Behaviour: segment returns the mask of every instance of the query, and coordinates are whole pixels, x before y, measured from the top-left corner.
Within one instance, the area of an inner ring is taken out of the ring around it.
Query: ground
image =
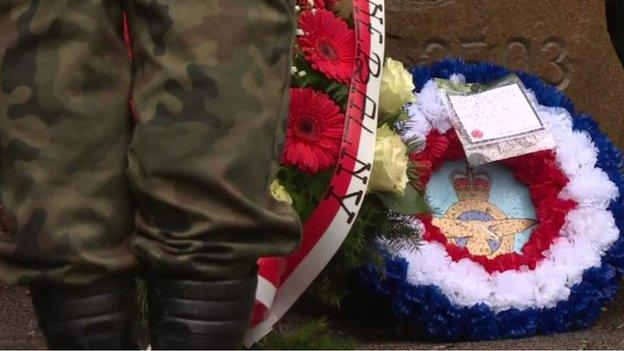
[[[0,284],[0,349],[40,349],[45,348],[45,344],[37,327],[37,323],[34,314],[32,304],[30,300],[28,290],[24,288],[9,288]]]
[[[387,330],[377,325],[351,320],[344,320],[336,319],[331,321],[333,325],[341,335],[355,336],[359,342],[359,348],[368,349],[624,349],[624,291],[622,291],[614,302],[608,306],[596,326],[591,329],[579,331],[573,333],[517,340],[469,343],[455,343],[433,344],[407,338],[391,329]],[[45,344],[38,329],[27,290],[23,288],[10,288],[0,285],[0,349],[40,349],[45,348]],[[309,316],[298,312],[289,314],[284,323],[278,328],[290,328],[310,320]]]

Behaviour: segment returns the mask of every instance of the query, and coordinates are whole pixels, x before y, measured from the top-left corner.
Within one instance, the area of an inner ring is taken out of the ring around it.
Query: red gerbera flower
[[[313,68],[318,70],[330,78],[338,81],[342,83],[348,83],[351,76],[355,60],[355,34],[354,30],[348,28],[346,22],[328,10],[319,9],[314,11],[305,11],[300,18],[299,27],[304,33],[298,37],[298,44],[302,51],[305,57],[311,64]]]
[[[286,165],[293,165],[305,172],[316,173],[336,165],[342,137],[345,117],[340,111],[339,107],[327,94],[308,88],[290,88],[290,95],[291,100],[290,105],[288,125],[282,162]]]

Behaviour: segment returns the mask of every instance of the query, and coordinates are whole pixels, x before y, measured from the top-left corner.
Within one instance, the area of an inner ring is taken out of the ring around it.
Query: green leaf
[[[395,126],[400,122],[401,122],[405,121],[409,119],[409,117],[407,113],[404,109],[401,109],[392,115],[389,115],[381,113],[380,117],[381,117],[378,122],[378,126],[380,127],[384,124],[388,124],[391,128],[397,132],[398,132],[397,128]]]
[[[427,212],[428,208],[426,201],[412,186],[408,184],[403,195],[403,196],[393,193],[377,193],[377,195],[385,206],[396,213],[408,215],[412,215]]]
[[[293,60],[293,65],[297,67],[298,71],[305,71],[305,75],[301,76],[297,74],[292,77],[292,86],[303,87],[301,88],[308,87],[314,88],[318,86],[322,86],[325,84],[326,80],[321,74],[313,69],[310,65],[303,57],[299,56],[295,56]]]
[[[298,71],[304,71],[307,73],[302,76],[295,74],[292,78],[292,86],[304,88],[311,88],[318,91],[323,91],[329,95],[340,107],[343,112],[346,110],[346,106],[348,101],[349,87],[348,85],[339,83],[326,78],[323,74],[313,69],[309,63],[301,56],[295,56],[293,63],[295,67],[297,67]]]
[[[330,327],[324,318],[310,322],[293,330],[287,331],[276,330],[270,334],[261,341],[255,347],[262,350],[350,350],[358,348],[358,342],[352,338],[343,337],[332,332]]]
[[[324,90],[341,106],[346,106],[348,99],[349,90],[348,86],[336,82],[331,82]]]
[[[315,174],[310,174],[299,171],[292,167],[281,167],[278,172],[278,181],[287,189],[293,200],[293,206],[299,215],[301,220],[305,222],[316,208],[323,198],[328,188],[329,183],[333,174],[333,170],[326,171]]]

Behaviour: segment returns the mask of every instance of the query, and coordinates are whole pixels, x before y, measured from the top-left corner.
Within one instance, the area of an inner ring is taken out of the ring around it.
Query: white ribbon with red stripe
[[[298,251],[288,257],[277,257],[263,258],[259,260],[259,278],[252,324],[245,337],[245,345],[250,346],[266,335],[302,294],[328,263],[337,251],[349,232],[355,220],[365,196],[374,156],[375,135],[377,127],[378,102],[384,55],[385,29],[385,13],[384,0],[353,0],[356,40],[356,60],[352,77],[349,97],[347,105],[345,126],[339,161],[325,197],[304,225],[302,242]]]

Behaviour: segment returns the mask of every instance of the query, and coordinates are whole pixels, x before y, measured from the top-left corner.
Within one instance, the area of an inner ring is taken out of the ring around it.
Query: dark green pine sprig
[[[353,274],[355,270],[371,263],[381,266],[384,262],[378,249],[381,242],[392,251],[407,249],[417,251],[422,233],[413,226],[413,216],[398,214],[384,207],[377,196],[371,194],[366,197],[356,220],[346,239],[336,254],[310,287],[305,296],[311,303],[320,304],[335,309],[339,309],[343,300],[348,297],[350,292],[357,288],[353,283]]]
[[[332,333],[326,320],[322,318],[304,325],[295,329],[287,331],[283,331],[278,328],[253,347],[264,350],[352,350],[357,348],[359,343],[354,339],[340,336]]]

